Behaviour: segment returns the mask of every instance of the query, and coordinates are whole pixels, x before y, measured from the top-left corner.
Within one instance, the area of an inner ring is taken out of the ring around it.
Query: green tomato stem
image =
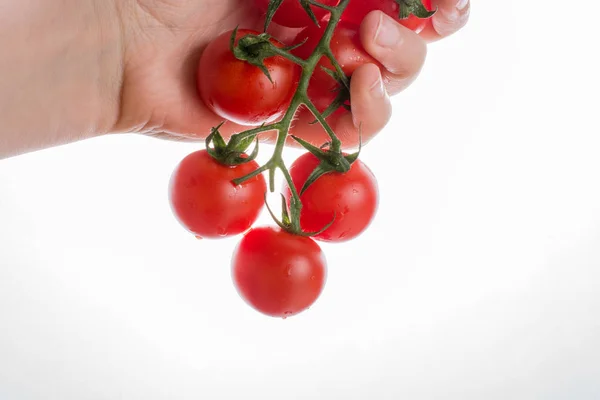
[[[335,9],[335,7],[329,6],[321,3],[317,1],[309,0],[310,5],[312,5],[326,10],[332,13]]]
[[[305,104],[310,111],[314,114],[317,119],[323,126],[327,133],[330,137],[331,141],[331,151],[337,152],[341,150],[341,142],[320,112],[316,108],[312,102],[309,99]]]
[[[346,88],[349,88],[349,84],[348,79],[343,71],[341,66],[337,60],[334,56],[332,52],[328,48],[328,50],[325,55],[326,55],[336,70],[336,71],[341,78],[342,78],[342,82]]]
[[[266,164],[257,169],[249,174],[240,178],[233,180],[234,185],[239,185],[246,181],[251,179],[256,176],[257,176],[266,171],[272,168],[270,163],[266,163]]]
[[[262,125],[259,127],[242,132],[241,133],[232,135],[229,141],[232,147],[233,146],[237,145],[243,140],[249,137],[256,137],[260,133],[264,132],[278,129],[278,123],[273,123],[275,124]]]
[[[285,145],[293,119],[299,107],[303,104],[312,112],[331,138],[331,150],[336,151],[341,151],[341,142],[327,122],[308,97],[307,92],[310,80],[319,62],[323,56],[328,57],[336,69],[344,76],[339,65],[333,56],[330,47],[330,43],[337,25],[343,12],[350,0],[341,0],[338,6],[334,7],[327,6],[311,0],[310,4],[324,9],[330,12],[331,16],[323,35],[312,54],[305,61],[282,49],[272,46],[275,53],[301,66],[302,72],[296,91],[284,116],[279,122],[263,126],[237,134],[232,136],[231,140],[238,142],[246,138],[266,131],[277,130],[278,134],[274,152],[270,160],[264,165],[252,173],[234,181],[238,184],[268,170],[270,177],[270,191],[274,191],[272,180],[276,169],[281,170],[291,191],[290,208],[290,215],[291,225],[288,229],[293,233],[302,234],[300,223],[300,214],[302,207],[302,203],[289,171],[286,166],[282,156]]]
[[[270,44],[271,48],[270,49],[272,52],[293,62],[297,64],[302,67],[306,67],[306,61],[294,55],[287,51],[277,47],[271,43]]]

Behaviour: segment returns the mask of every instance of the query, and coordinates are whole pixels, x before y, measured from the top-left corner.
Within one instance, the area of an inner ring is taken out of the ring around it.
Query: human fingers
[[[388,93],[393,95],[403,90],[413,82],[419,74],[425,61],[427,50],[426,44],[421,37],[411,30],[401,25],[381,11],[373,11],[366,16],[361,25],[360,30],[361,41],[366,51],[384,66],[383,77]]]
[[[470,13],[470,0],[433,0],[433,6],[437,7],[437,12],[428,22],[425,28],[419,35],[428,42],[432,42],[448,36],[456,32],[466,25],[468,21]]]
[[[360,141],[366,143],[382,130],[388,122],[391,116],[392,107],[379,68],[373,64],[367,64],[361,66],[353,72],[350,91],[352,101],[351,112],[341,108],[327,118],[327,122],[346,148],[356,147]],[[292,128],[293,134],[316,145],[321,145],[330,139],[321,124],[312,122],[316,119],[305,107],[298,112]],[[287,143],[294,145],[291,141]]]

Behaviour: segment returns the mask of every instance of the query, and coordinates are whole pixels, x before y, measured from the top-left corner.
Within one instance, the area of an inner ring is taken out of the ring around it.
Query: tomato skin
[[[380,10],[396,20],[404,26],[418,33],[422,31],[426,25],[428,20],[426,19],[421,19],[411,14],[408,19],[399,20],[399,4],[394,0],[351,0],[348,6],[342,15],[342,20],[357,24],[360,24],[367,14],[375,10]],[[432,8],[431,0],[422,0],[423,5],[430,11]]]
[[[326,260],[324,254],[317,243],[309,238],[291,234],[277,227],[264,226],[251,229],[241,240],[234,252],[232,260],[232,278],[240,296],[251,306],[260,312],[269,316],[286,318],[304,311],[314,303],[322,292],[326,279]]]
[[[241,125],[254,126],[272,122],[280,118],[285,113],[296,89],[300,75],[300,68],[292,62],[280,56],[266,58],[264,63],[270,73],[273,84],[259,68],[248,63],[237,59],[230,50],[230,39],[232,30],[221,35],[208,45],[202,54],[198,71],[198,87],[201,97],[208,108],[221,117],[228,120]],[[242,37],[248,34],[259,34],[259,32],[243,29],[237,31],[236,42]],[[283,48],[283,44],[271,38],[271,43]]]
[[[266,190],[266,183],[263,176],[259,175],[237,186],[232,183],[233,179],[239,178],[259,168],[258,164],[254,161],[236,166],[227,166],[220,163],[210,156],[206,150],[201,150],[192,153],[185,157],[177,166],[172,174],[169,186],[169,198],[172,210],[177,220],[190,232],[201,238],[217,238],[237,235],[248,230],[258,217],[264,205],[264,194]]]
[[[379,62],[367,53],[360,41],[359,29],[357,25],[341,21],[337,26],[330,43],[331,50],[346,76],[350,77],[357,68],[363,65],[371,63],[383,68]],[[334,70],[333,66],[327,57],[322,57],[311,79],[307,93],[319,111],[323,111],[335,100],[339,84],[332,77],[322,70],[322,67]],[[303,45],[294,50],[294,54],[304,59],[310,56],[318,44],[326,27],[319,28],[315,26],[311,26],[301,31],[297,36],[293,43],[300,43],[306,39]]]
[[[300,28],[313,25],[316,26],[303,8],[298,0],[284,0],[274,15],[273,20],[276,23],[283,26],[293,28]],[[321,8],[314,6],[310,6],[313,12],[318,21],[322,20],[327,15],[327,11]],[[254,0],[255,4],[262,12],[266,13],[267,11],[270,0]],[[325,5],[334,6],[338,4],[339,0],[321,0],[320,2]]]
[[[378,207],[378,186],[375,176],[367,166],[359,159],[353,163],[349,171],[345,173],[331,172],[320,177],[300,196],[303,205],[300,220],[301,226],[304,231],[313,232],[321,230],[329,223],[334,220],[332,225],[314,238],[319,240],[333,242],[343,242],[355,238],[367,229],[375,215]],[[306,153],[295,161],[290,168],[290,173],[295,186],[299,192],[309,176],[320,162],[317,157],[310,153]],[[284,195],[289,202],[291,194],[287,183],[284,188]]]

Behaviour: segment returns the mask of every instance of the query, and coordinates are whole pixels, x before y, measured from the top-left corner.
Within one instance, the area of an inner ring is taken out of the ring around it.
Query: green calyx
[[[265,59],[276,56],[281,56],[301,65],[303,61],[288,52],[304,44],[304,42],[291,46],[280,48],[274,45],[271,41],[271,36],[266,33],[258,34],[260,35],[249,34],[241,37],[236,45],[235,41],[237,36],[238,28],[236,27],[232,33],[230,40],[230,48],[233,54],[237,59],[248,63],[259,68],[267,77],[272,84],[273,82],[268,69],[264,62]]]
[[[353,163],[358,159],[362,146],[360,139],[358,152],[347,155],[343,154],[339,148],[335,148],[329,142],[319,148],[298,137],[292,135],[292,138],[308,151],[320,160],[319,164],[308,177],[300,191],[300,195],[304,193],[309,187],[323,175],[334,172],[341,173],[345,173],[349,171]]]
[[[347,110],[351,112],[349,103],[350,99],[350,78],[346,77],[345,75],[341,76],[337,71],[333,71],[325,67],[321,67],[323,71],[330,75],[333,79],[337,81],[338,85],[335,90],[337,93],[336,97],[333,101],[321,114],[323,118],[327,118],[341,107],[343,107]],[[316,118],[311,124],[315,124],[319,122]]]
[[[281,197],[282,219],[278,220],[268,203],[265,194],[265,204],[269,213],[277,225],[284,230],[295,235],[307,237],[317,236],[329,228],[335,220],[335,214],[333,219],[320,230],[313,232],[306,232],[301,229],[299,222],[299,210],[301,209],[301,205],[296,204],[297,200],[293,196],[290,200],[290,206],[289,208],[286,200],[282,193]]]
[[[241,140],[237,141],[230,140],[227,144],[218,129],[224,124],[222,123],[216,127],[211,129],[211,133],[206,139],[206,150],[215,160],[224,165],[234,166],[246,163],[252,161],[257,157],[259,148],[257,135],[247,137]],[[251,154],[249,155],[245,152],[255,140],[256,138],[256,144]]]
[[[399,19],[406,19],[413,15],[417,17],[422,19],[426,19],[431,17],[435,14],[437,10],[428,10],[423,4],[421,0],[395,0],[399,7]]]
[[[264,31],[266,32],[275,14],[283,2],[285,0],[270,0],[269,5],[267,11],[266,18],[264,26]],[[319,26],[319,22],[311,8],[311,0],[297,0],[310,18],[317,26]]]
[[[266,32],[276,12],[284,0],[270,0],[269,5],[267,10],[266,19],[264,25],[264,31]]]
[[[276,55],[272,51],[268,51],[271,49],[270,36],[265,33],[258,35],[247,35],[239,39],[237,45],[235,44],[238,28],[236,27],[233,32],[230,41],[230,48],[236,58],[242,61],[245,61],[261,69],[271,82],[273,83],[272,79],[268,70],[264,63],[264,59]]]
[[[302,59],[288,52],[297,46],[281,48],[266,33],[246,35],[237,40],[237,29],[231,36],[230,48],[235,57],[252,65],[260,67],[267,77],[268,71],[264,64],[265,59],[272,56],[281,56],[301,67],[300,80],[286,112],[279,121],[265,124],[259,127],[234,134],[226,144],[216,128],[207,144],[216,143],[215,148],[210,150],[212,154],[230,164],[254,158],[256,150],[247,159],[239,152],[246,149],[259,134],[269,131],[277,131],[277,137],[273,154],[268,161],[251,173],[233,180],[234,185],[240,184],[260,174],[269,173],[269,192],[275,192],[275,173],[277,169],[282,172],[290,190],[289,202],[282,201],[282,220],[277,219],[270,208],[269,212],[279,227],[291,233],[303,236],[316,236],[330,227],[335,218],[318,232],[303,232],[300,223],[302,204],[299,193],[283,158],[283,152],[296,113],[299,107],[303,106],[314,115],[329,137],[328,143],[320,149],[300,139],[294,138],[308,150],[320,159],[320,163],[302,189],[304,191],[321,176],[329,172],[346,173],[360,153],[345,155],[341,152],[342,143],[322,114],[310,100],[307,93],[309,82],[322,57],[328,57],[333,67],[333,71],[325,71],[336,79],[342,89],[348,91],[349,81],[331,51],[330,44],[334,32],[350,0],[341,0],[337,6],[326,6],[315,0],[295,0],[308,5],[324,9],[331,14],[319,43],[308,58]],[[347,106],[344,97],[339,93],[338,104],[331,107]],[[270,6],[275,10],[283,1],[271,0]]]

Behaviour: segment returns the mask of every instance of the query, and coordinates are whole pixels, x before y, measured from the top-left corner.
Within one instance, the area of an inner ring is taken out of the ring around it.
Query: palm
[[[248,0],[138,0],[134,13],[136,17],[130,40],[132,44],[126,53],[125,79],[123,85],[121,115],[119,121],[120,129],[158,136],[167,136],[171,138],[204,138],[211,129],[222,121],[204,106],[197,93],[196,84],[196,70],[202,49],[216,36],[239,25],[241,27],[259,28],[261,16]],[[223,130],[227,133],[244,129],[227,123]]]
[[[263,19],[252,0],[115,0],[131,4],[122,24],[128,29],[125,35],[125,65],[121,96],[121,110],[115,130],[142,133],[159,137],[200,140],[209,134],[211,128],[220,124],[223,120],[205,107],[197,92],[196,81],[198,63],[203,49],[218,35],[236,27],[261,30]],[[425,44],[416,36],[406,35],[397,45],[395,51],[381,50],[373,43],[377,29],[372,17],[361,40],[381,57],[378,61],[402,73],[375,70],[367,65],[362,66],[353,73],[351,92],[353,97],[352,114],[343,108],[328,118],[328,123],[346,146],[353,146],[358,143],[361,130],[363,143],[367,141],[381,130],[390,118],[391,106],[387,94],[374,97],[373,82],[381,82],[381,71],[388,90],[398,92],[417,76],[424,60]],[[319,124],[311,124],[315,117],[304,108],[297,114],[291,133],[315,144],[323,144],[329,137]],[[287,44],[297,31],[271,25],[269,33]],[[248,129],[228,122],[220,130],[225,136]],[[260,135],[262,140],[273,140],[274,132]],[[438,6],[445,2],[455,4],[455,0],[436,0]],[[466,8],[464,22],[469,14]]]

